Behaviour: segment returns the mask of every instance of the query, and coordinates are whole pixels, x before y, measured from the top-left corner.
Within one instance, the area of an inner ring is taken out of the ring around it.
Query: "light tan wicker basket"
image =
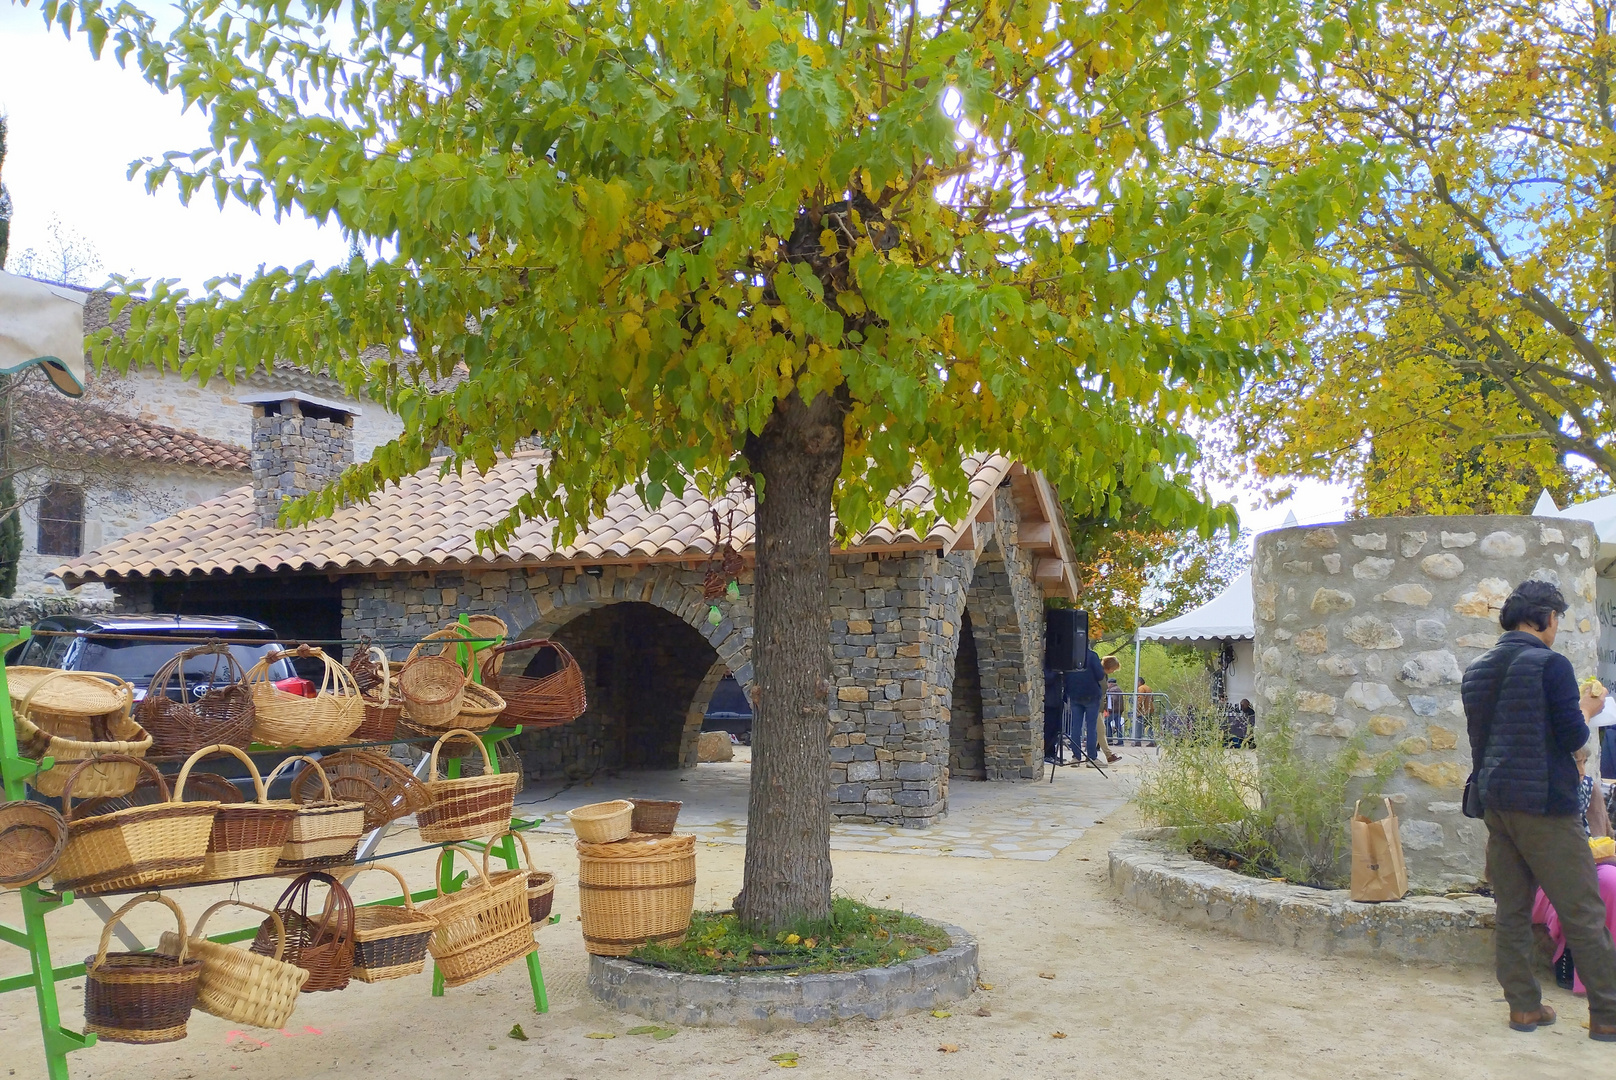
[[[567,817],[579,840],[594,844],[608,844],[627,838],[631,832],[634,804],[627,800],[613,800],[599,803],[588,804],[567,812]]]
[[[149,887],[196,878],[203,868],[214,815],[220,804],[214,801],[182,803],[172,799],[166,782],[151,764],[131,758],[155,783],[161,800],[75,820],[73,806],[76,778],[90,763],[81,764],[69,778],[63,794],[63,817],[68,825],[67,843],[51,874],[57,891],[70,889],[87,894]]]
[[[623,956],[649,942],[675,945],[683,941],[692,915],[696,877],[693,835],[651,837],[610,844],[576,843],[579,859],[580,914],[586,951],[598,955]]]
[[[301,788],[293,787],[292,802],[298,807],[279,858],[283,864],[304,862],[308,860],[338,858],[351,852],[365,831],[366,801],[337,800],[322,764],[314,757],[299,756],[286,759],[275,768],[265,782],[267,789],[283,770],[298,762],[308,763],[322,786],[317,800],[300,797]]]
[[[278,914],[256,905],[226,899],[209,906],[197,922],[187,943],[190,955],[202,961],[203,968],[195,1007],[227,1021],[272,1029],[283,1028],[291,1016],[309,972],[282,960],[285,937],[284,925]],[[246,908],[272,917],[277,943],[272,957],[255,954],[246,949],[208,941],[203,930],[214,911],[231,906]],[[157,952],[174,957],[180,954],[179,935],[168,931],[161,936]]]
[[[437,919],[439,924],[428,945],[447,986],[456,987],[480,979],[528,955],[537,948],[526,900],[526,870],[509,870],[484,877],[475,869],[475,854],[460,847],[446,848],[441,857],[452,862],[452,852],[459,851],[474,863],[466,887],[423,903],[420,911]]]
[[[252,731],[254,740],[268,746],[291,748],[314,748],[341,744],[353,734],[364,720],[364,703],[350,672],[319,649],[300,644],[295,650],[269,652],[248,671],[245,681],[252,691],[255,710],[255,718]],[[322,661],[324,669],[318,692],[312,699],[277,689],[269,677],[269,666],[277,661],[293,657],[315,657]]]
[[[25,675],[21,682],[27,689],[13,713],[20,754],[35,759],[54,758],[54,765],[27,778],[29,785],[42,795],[61,797],[67,778],[80,762],[101,758],[76,781],[75,793],[81,798],[124,795],[133,789],[140,776],[139,768],[124,759],[145,757],[154,740],[131,716],[133,692],[125,681],[111,674],[39,669],[23,669],[46,672],[36,677]]]
[[[255,801],[219,805],[214,815],[202,872],[193,880],[220,881],[271,874],[274,870],[298,807],[288,800],[269,800],[266,787],[250,757],[238,748],[224,743],[199,749],[186,760],[177,779],[174,794],[175,801],[183,802],[186,783],[194,766],[204,758],[216,754],[231,755],[247,766],[254,787]]]
[[[519,778],[518,774],[498,772],[481,741],[475,733],[459,729],[446,733],[438,739],[431,753],[426,787],[432,798],[432,804],[417,813],[417,825],[422,838],[431,843],[444,843],[484,837],[507,830],[512,815],[515,791]],[[454,779],[438,777],[439,753],[445,742],[455,738],[468,738],[476,743],[484,762],[483,775]]]
[[[418,725],[448,727],[459,713],[465,694],[467,680],[463,669],[450,657],[438,655],[411,656],[400,671],[398,682],[404,701],[404,714]]]

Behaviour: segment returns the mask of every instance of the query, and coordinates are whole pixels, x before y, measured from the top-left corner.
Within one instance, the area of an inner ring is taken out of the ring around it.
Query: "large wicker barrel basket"
[[[648,943],[678,944],[685,938],[693,908],[696,877],[693,835],[687,835],[624,840],[606,845],[577,841],[582,929],[586,950],[596,955],[623,956]]]

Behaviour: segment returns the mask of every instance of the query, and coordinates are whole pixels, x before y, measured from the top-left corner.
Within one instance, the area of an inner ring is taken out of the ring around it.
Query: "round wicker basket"
[[[696,878],[693,836],[686,835],[606,844],[576,843],[579,859],[580,912],[586,951],[598,955],[623,956],[650,942],[673,945],[684,941],[693,909]]]
[[[607,844],[627,838],[631,834],[634,804],[626,800],[614,800],[582,806],[567,812],[568,819],[580,841],[595,844]]]

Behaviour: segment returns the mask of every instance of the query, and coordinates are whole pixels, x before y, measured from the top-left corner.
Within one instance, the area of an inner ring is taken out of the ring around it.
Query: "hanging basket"
[[[474,866],[469,873],[472,879],[460,891],[443,895],[421,905],[421,911],[439,920],[428,947],[448,987],[456,987],[486,977],[537,949],[526,899],[526,871],[507,871],[489,876],[480,875]],[[451,852],[458,851],[472,861],[474,854],[456,846],[444,850],[443,858],[452,860]]]
[[[68,777],[80,762],[99,759],[79,780],[75,789],[82,798],[124,794],[132,790],[141,773],[130,761],[146,756],[153,738],[131,718],[129,708],[134,696],[127,683],[113,675],[52,670],[40,678],[23,678],[27,689],[13,715],[20,755],[33,759],[54,758],[54,766],[28,778],[29,785],[42,795],[61,798]]]
[[[352,974],[354,978],[367,983],[381,982],[419,973],[423,970],[429,940],[437,926],[437,919],[415,908],[406,880],[393,867],[382,864],[372,864],[357,872],[378,871],[388,873],[397,880],[402,892],[402,906],[376,904],[356,908],[354,926],[355,947]],[[351,885],[357,874],[348,877],[347,884]]]
[[[291,1017],[301,989],[310,976],[306,970],[282,960],[285,932],[279,915],[257,905],[226,899],[209,906],[196,924],[188,940],[170,931],[162,935],[157,952],[176,957],[185,949],[203,964],[195,1007],[227,1021],[277,1030],[284,1027]],[[230,905],[257,911],[269,917],[274,944],[270,956],[206,940],[204,928],[213,912]]]
[[[362,645],[361,650],[350,665],[350,671],[364,701],[364,720],[351,737],[359,742],[384,742],[393,740],[404,703],[385,651],[378,647]]]
[[[274,912],[284,927],[284,948],[281,958],[309,972],[309,978],[302,987],[303,994],[345,989],[350,982],[354,953],[355,909],[349,892],[329,874],[312,870],[297,877],[276,902]],[[276,934],[280,929],[267,919],[260,927],[250,951],[270,956],[280,949]],[[327,885],[328,891],[325,904],[317,916],[309,916],[309,892],[315,883]]]
[[[693,835],[652,837],[608,844],[575,843],[579,858],[580,911],[586,951],[597,955],[624,956],[647,943],[678,944],[684,940],[692,913],[696,878]]]
[[[476,657],[479,661],[492,648],[498,645],[509,633],[508,625],[500,618],[490,614],[481,613],[468,615],[463,626],[470,631],[470,636],[478,640],[476,644]]]
[[[446,731],[458,729],[480,733],[487,730],[500,720],[506,706],[504,699],[487,687],[474,683],[467,683],[464,687],[460,711],[447,722],[439,725],[423,723],[411,715],[407,706],[398,724],[399,731],[415,736],[436,738]]]
[[[369,831],[396,820],[420,812],[432,804],[432,797],[426,786],[409,769],[384,754],[368,750],[349,750],[323,756],[321,762],[336,799],[365,802],[365,830]],[[315,791],[308,787],[311,774],[304,771],[293,780],[291,796],[294,802],[309,802]]]
[[[526,866],[526,896],[531,922],[535,925],[541,925],[549,916],[553,907],[554,875],[534,869],[530,850],[523,836],[517,832],[509,830],[489,840],[484,851],[483,870],[485,878],[491,876],[488,864],[489,854],[504,836],[511,836],[521,848]]]
[[[460,666],[447,656],[415,655],[405,663],[398,677],[404,703],[404,712],[415,724],[423,726],[448,726],[459,713],[464,698],[467,680]]]
[[[436,655],[448,659],[460,668],[466,681],[471,682],[476,671],[475,659],[476,645],[469,640],[475,636],[470,628],[457,622],[453,622],[422,637],[406,657],[406,664],[421,655]],[[442,642],[436,654],[429,653],[428,645]]]
[[[91,763],[84,763],[70,775],[63,794],[63,817],[68,826],[67,842],[52,874],[57,891],[72,890],[88,894],[151,887],[195,878],[202,874],[213,818],[220,803],[209,801],[186,803],[170,798],[167,784],[150,764],[130,757],[136,768],[147,771],[157,787],[160,801],[92,816],[75,816],[72,799],[78,777]]]
[[[221,744],[200,749],[187,758],[176,782],[175,799],[182,802],[190,772],[197,762],[210,755],[221,753],[233,756],[246,765],[253,783],[257,801],[234,805],[219,805],[214,816],[203,869],[197,880],[217,881],[265,875],[274,871],[298,807],[290,801],[269,799],[266,787],[250,757],[238,748]]]
[[[558,641],[533,639],[505,644],[490,650],[482,661],[483,683],[501,695],[507,701],[502,722],[531,729],[570,723],[588,709],[582,670],[570,652]],[[537,678],[500,672],[507,653],[548,648],[555,651],[559,667],[553,674]]]
[[[85,961],[85,1032],[108,1042],[152,1044],[176,1041],[186,1037],[188,1022],[196,1001],[203,964],[189,955],[184,916],[173,900],[148,892],[125,903],[104,925],[97,953]],[[107,952],[114,929],[133,908],[146,903],[161,903],[173,913],[178,925],[176,954]]]
[[[417,813],[417,823],[421,837],[429,843],[441,843],[485,837],[508,828],[512,814],[518,774],[496,772],[486,748],[473,732],[456,729],[441,736],[432,750],[426,787],[432,798],[432,805]],[[475,741],[484,761],[483,775],[454,779],[438,778],[438,754],[444,743],[455,738],[468,738]]]
[[[244,684],[245,672],[227,644],[215,642],[183,651],[159,668],[135,712],[141,724],[153,737],[152,756],[184,757],[205,746],[224,744],[244,748],[251,744],[254,712],[252,691]],[[207,656],[214,658],[206,692],[193,696],[184,669],[185,661]],[[178,697],[170,697],[167,687],[178,677]],[[229,682],[220,683],[221,664]]]
[[[0,887],[17,888],[34,883],[49,875],[66,845],[68,830],[67,824],[55,809],[43,803],[26,800],[18,800],[0,804]]]
[[[340,800],[335,797],[328,776],[318,760],[307,755],[285,759],[270,775],[265,786],[270,787],[281,772],[297,762],[305,762],[321,782],[317,798],[309,799],[305,794],[291,799],[297,809],[280,856],[279,868],[286,869],[311,860],[350,857],[365,831],[366,800]]]
[[[340,744],[348,739],[364,720],[364,702],[349,671],[317,648],[300,644],[295,650],[269,652],[247,672],[246,683],[252,691],[255,713],[252,735],[256,742],[279,748],[312,748]],[[309,698],[279,690],[269,678],[269,665],[290,657],[316,657],[323,663],[324,671],[316,696]]]

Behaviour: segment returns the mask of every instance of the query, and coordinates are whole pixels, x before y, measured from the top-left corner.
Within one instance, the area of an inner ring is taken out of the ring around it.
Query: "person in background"
[[[1534,968],[1535,942],[1532,917],[1539,886],[1557,912],[1564,939],[1572,950],[1588,994],[1590,1038],[1616,1043],[1616,957],[1594,859],[1581,818],[1581,780],[1573,755],[1587,743],[1590,731],[1579,708],[1579,688],[1570,660],[1551,650],[1568,603],[1555,585],[1536,580],[1520,583],[1505,601],[1499,619],[1503,633],[1495,646],[1469,665],[1462,679],[1462,697],[1473,755],[1473,780],[1488,832],[1487,873],[1496,900],[1495,941],[1497,977],[1508,1003],[1510,1028],[1527,1033],[1556,1021],[1555,1009],[1544,1003]]]
[[[1126,699],[1120,690],[1120,685],[1115,675],[1122,665],[1115,655],[1103,658],[1102,667],[1107,676],[1105,692],[1105,707],[1100,742],[1101,749],[1110,763],[1120,760],[1120,755],[1112,753],[1108,739],[1113,738],[1123,739],[1126,714]]]
[[[1533,922],[1545,926],[1555,946],[1554,963],[1557,984],[1580,995],[1587,992],[1576,971],[1574,955],[1569,947],[1558,916],[1543,890],[1538,888],[1533,911]],[[1578,790],[1584,830],[1589,839],[1612,836],[1612,829],[1603,798],[1595,797],[1598,785],[1594,778],[1586,774],[1592,743],[1575,752],[1574,758],[1582,775]],[[1616,856],[1596,858],[1599,891],[1605,907],[1605,924],[1608,931],[1616,936]]]
[[[1070,739],[1075,754],[1081,754],[1084,761],[1099,761],[1099,722],[1106,677],[1101,658],[1093,649],[1086,649],[1086,661],[1080,668],[1065,673],[1065,696],[1069,706],[1068,717]]]
[[[1153,715],[1153,709],[1154,701],[1151,695],[1155,692],[1148,686],[1143,678],[1139,677],[1136,681],[1136,692],[1138,699],[1138,713],[1141,718],[1148,718]]]

